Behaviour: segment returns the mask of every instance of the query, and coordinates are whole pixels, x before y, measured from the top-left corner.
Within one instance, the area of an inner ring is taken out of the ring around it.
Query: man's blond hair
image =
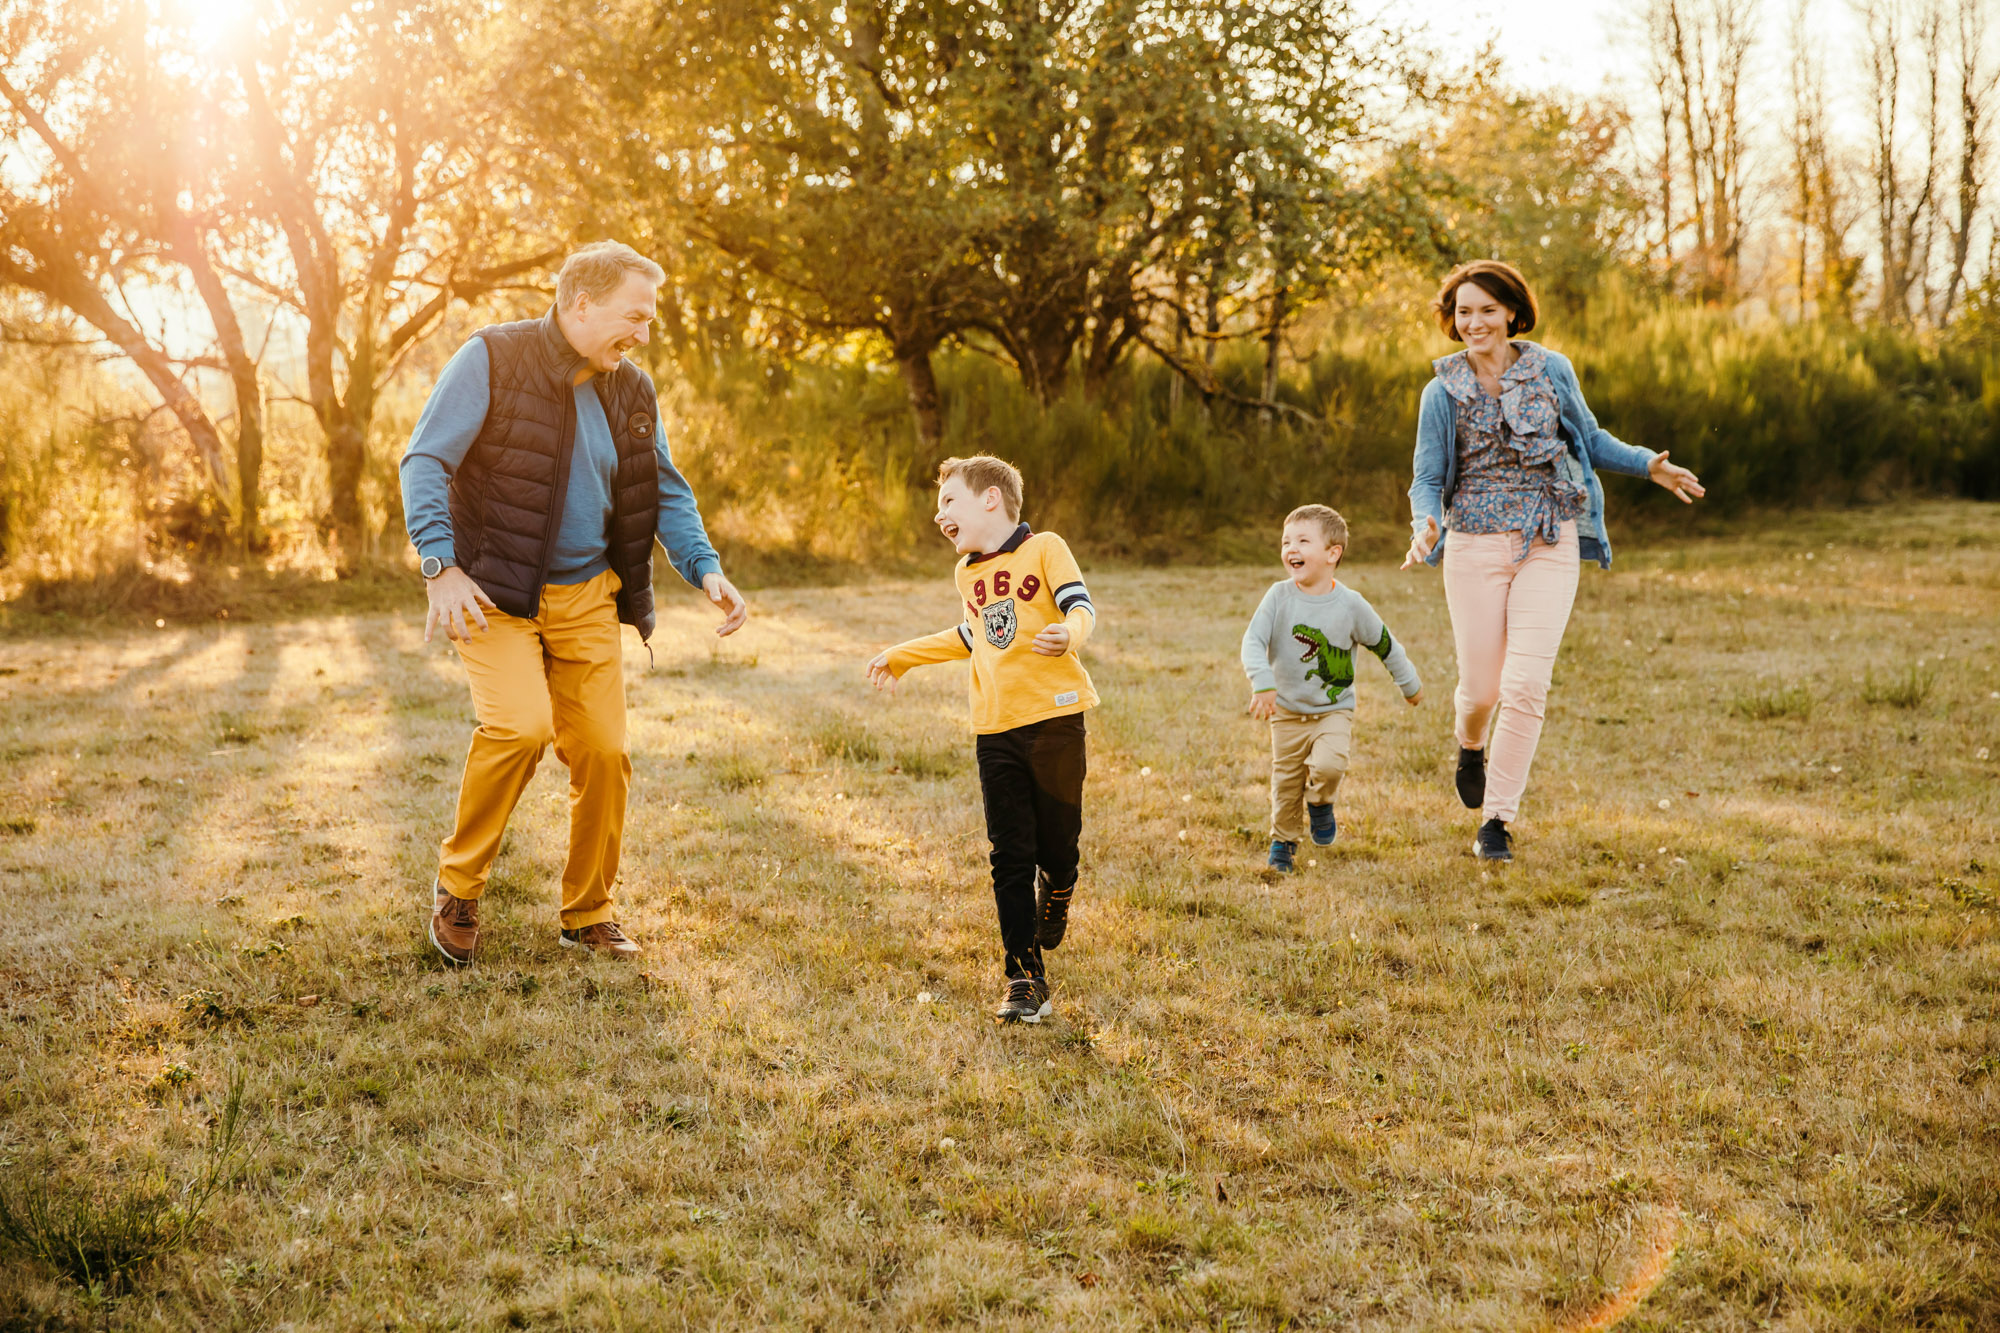
[[[622,242],[607,240],[587,245],[571,254],[564,262],[557,279],[557,308],[569,310],[580,295],[588,295],[595,304],[604,302],[617,292],[631,274],[640,274],[656,287],[665,280],[665,273],[661,266]]]
[[[1323,543],[1341,546],[1344,554],[1349,541],[1349,530],[1344,518],[1331,507],[1319,504],[1308,504],[1295,509],[1286,516],[1284,525],[1288,526],[1295,522],[1312,522],[1320,528]]]
[[[939,465],[937,483],[941,486],[953,477],[959,477],[975,496],[983,495],[988,488],[999,487],[1003,505],[1009,519],[1018,523],[1023,499],[1023,481],[1020,471],[1005,460],[989,455],[979,455],[966,458],[948,458]]]

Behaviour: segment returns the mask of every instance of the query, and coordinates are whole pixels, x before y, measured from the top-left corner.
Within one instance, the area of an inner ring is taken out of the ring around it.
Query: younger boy
[[[1085,751],[1084,712],[1099,700],[1077,654],[1095,626],[1095,613],[1075,559],[1062,539],[1019,522],[1023,480],[1013,465],[992,456],[948,459],[940,465],[936,524],[961,555],[954,577],[966,614],[957,626],[892,647],[867,664],[869,680],[889,691],[912,666],[972,658],[971,707],[1007,982],[997,1021],[1037,1023],[1052,1011],[1042,953],[1061,944],[1077,873]]]
[[[1264,596],[1242,640],[1241,659],[1252,688],[1251,715],[1270,722],[1272,744],[1270,868],[1283,874],[1292,871],[1301,830],[1301,801],[1315,845],[1326,846],[1335,841],[1334,795],[1348,765],[1354,706],[1354,649],[1363,647],[1383,660],[1410,706],[1421,702],[1421,684],[1416,667],[1363,596],[1334,579],[1349,536],[1344,519],[1330,507],[1315,504],[1299,507],[1286,517],[1280,555],[1291,576],[1274,584]]]

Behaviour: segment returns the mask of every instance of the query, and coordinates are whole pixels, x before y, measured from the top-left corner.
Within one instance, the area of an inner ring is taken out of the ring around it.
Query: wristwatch
[[[455,564],[455,560],[433,556],[425,556],[420,563],[420,572],[425,580],[432,580],[439,576],[445,568],[451,567]]]

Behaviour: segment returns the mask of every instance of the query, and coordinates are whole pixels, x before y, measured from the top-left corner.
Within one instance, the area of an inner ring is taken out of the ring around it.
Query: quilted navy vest
[[[450,514],[457,561],[503,612],[527,619],[536,615],[566,497],[575,436],[574,375],[587,364],[569,345],[552,310],[543,318],[489,326],[479,331],[489,353],[489,405],[484,424],[450,483]],[[618,452],[606,559],[623,584],[617,599],[618,617],[648,640],[655,626],[651,571],[659,501],[657,398],[650,377],[627,360],[614,372],[598,375],[595,384]]]

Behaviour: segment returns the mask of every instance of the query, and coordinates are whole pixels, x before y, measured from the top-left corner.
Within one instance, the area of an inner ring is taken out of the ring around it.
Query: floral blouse
[[[1547,355],[1538,344],[1517,341],[1518,359],[1500,377],[1503,392],[1496,398],[1482,388],[1465,350],[1436,360],[1432,367],[1454,401],[1457,460],[1457,480],[1447,520],[1450,530],[1471,533],[1521,532],[1521,558],[1525,558],[1537,536],[1552,546],[1559,541],[1562,522],[1582,514],[1587,496],[1566,465],[1567,448],[1559,432],[1559,408],[1555,390],[1547,376]]]

